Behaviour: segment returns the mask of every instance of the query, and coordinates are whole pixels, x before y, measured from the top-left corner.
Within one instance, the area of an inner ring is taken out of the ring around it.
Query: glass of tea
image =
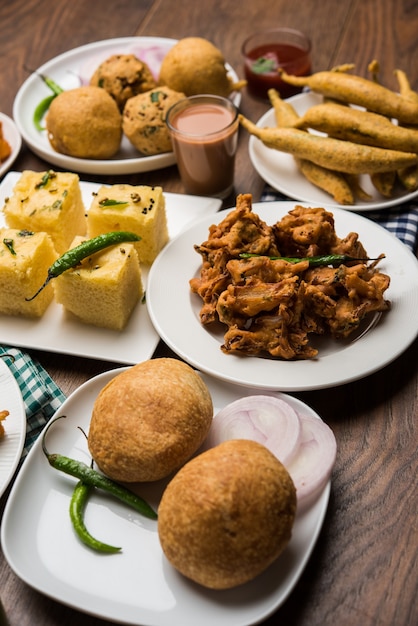
[[[238,137],[238,109],[228,98],[212,95],[195,95],[183,99],[174,104],[167,113],[166,120],[169,130],[180,176],[187,192],[196,195],[215,197],[223,199],[229,196],[233,189],[235,157]]]
[[[287,98],[300,92],[301,88],[288,84],[281,80],[278,70],[282,69],[288,74],[299,76],[308,76],[311,72],[311,41],[304,33],[290,28],[277,28],[256,33],[247,38],[242,47],[242,52],[244,59],[244,68],[248,91],[251,95],[264,100],[268,100],[267,92],[271,88],[276,89],[282,98]]]

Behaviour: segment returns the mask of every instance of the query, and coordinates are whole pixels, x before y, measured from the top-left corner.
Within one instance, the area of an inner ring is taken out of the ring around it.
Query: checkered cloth
[[[17,381],[21,391],[26,412],[27,424],[25,442],[21,460],[25,458],[44,426],[59,408],[65,399],[64,393],[54,382],[44,368],[28,354],[12,347],[0,345],[0,354],[6,362]]]
[[[363,213],[364,216],[375,221],[394,234],[415,253],[418,251],[418,201],[406,203],[389,209],[372,211]],[[291,199],[275,190],[267,184],[262,193],[261,201],[287,201]]]

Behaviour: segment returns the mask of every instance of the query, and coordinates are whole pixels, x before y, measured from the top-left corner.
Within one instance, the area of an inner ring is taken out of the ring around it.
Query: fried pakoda
[[[367,254],[356,233],[350,233],[342,239],[336,235],[333,214],[322,208],[305,208],[298,205],[273,226],[269,226],[252,211],[250,194],[238,196],[236,209],[232,211],[218,224],[210,227],[208,240],[194,247],[202,257],[201,275],[190,280],[191,290],[204,301],[199,315],[203,325],[219,322],[226,325],[222,349],[224,353],[243,354],[288,359],[308,359],[316,356],[318,351],[309,344],[310,335],[328,335],[336,339],[345,339],[357,328],[368,313],[387,310],[390,306],[383,296],[390,283],[389,277],[376,269],[377,261],[371,263],[354,260],[334,267],[329,265],[311,266],[308,257],[331,254],[348,255],[357,259],[367,259]],[[301,258],[299,262],[287,261],[284,257]],[[241,258],[242,253],[253,255],[247,258]]]
[[[9,411],[5,410],[1,410],[0,413],[0,438],[2,438],[4,436],[5,432],[2,422],[3,421],[6,419],[9,414]]]

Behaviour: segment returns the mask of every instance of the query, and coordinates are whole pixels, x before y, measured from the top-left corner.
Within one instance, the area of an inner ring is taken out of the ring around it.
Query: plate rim
[[[352,350],[356,351],[358,343],[353,342],[332,355],[318,355],[318,360],[276,361],[247,356],[223,355],[229,362],[223,361],[220,369],[218,363],[216,350],[220,350],[220,343],[203,328],[192,309],[192,305],[184,304],[181,310],[178,302],[187,297],[186,293],[185,276],[182,289],[184,291],[171,306],[173,317],[183,318],[189,337],[193,338],[187,347],[185,337],[180,341],[173,336],[172,327],[168,330],[167,320],[162,319],[163,315],[160,296],[158,290],[161,283],[161,276],[165,277],[164,266],[165,258],[171,254],[172,249],[181,248],[191,264],[187,277],[187,283],[200,266],[196,253],[196,263],[192,259],[193,251],[189,249],[194,233],[195,237],[194,245],[206,239],[210,221],[208,216],[191,225],[181,233],[162,251],[150,272],[147,301],[152,322],[163,341],[178,355],[191,365],[210,375],[232,383],[287,392],[297,392],[317,390],[349,383],[378,371],[393,361],[409,347],[418,334],[418,317],[412,331],[403,337],[379,363],[371,364],[372,353],[368,353],[369,364],[362,362],[360,369],[354,362],[349,364],[349,375],[341,375],[341,368],[334,363],[331,379],[326,380],[318,379],[318,372],[338,359],[338,354],[344,354],[347,362],[354,357]],[[333,211],[338,229],[338,219],[362,225],[381,235],[387,246],[394,247],[403,260],[414,272],[414,290],[410,289],[408,295],[418,300],[418,261],[410,250],[395,235],[365,216],[335,207]],[[369,346],[376,347],[378,337],[384,335],[385,324],[391,324],[395,314],[399,312],[399,301],[365,337]],[[285,211],[296,205],[293,201],[273,201],[252,204],[255,213],[276,209]],[[391,276],[391,284],[387,298],[391,301],[390,290],[394,291],[395,277]],[[246,374],[238,377],[234,371],[234,366]],[[314,366],[322,362],[321,370],[313,370]],[[291,382],[289,372],[299,371],[299,375],[294,374]],[[401,284],[404,279],[402,274],[397,277]],[[161,275],[158,283],[155,277],[156,273]],[[169,296],[169,285],[164,292]],[[305,203],[297,203],[303,206],[310,206]],[[182,269],[176,266],[181,275]],[[405,314],[405,305],[401,313]],[[253,367],[250,375],[250,363]]]
[[[0,179],[9,171],[19,154],[22,146],[22,137],[13,119],[4,113],[0,112],[0,120],[3,124],[3,133],[4,137],[11,147],[11,153],[7,158],[7,159],[0,164]]]
[[[249,153],[252,164],[261,178],[274,189],[290,198],[300,202],[310,203],[323,206],[326,208],[336,208],[356,212],[366,212],[392,208],[411,201],[418,197],[418,190],[411,192],[405,192],[405,194],[392,199],[385,200],[368,202],[360,201],[353,205],[341,205],[332,200],[330,195],[316,187],[304,178],[302,174],[298,174],[300,180],[309,185],[312,190],[312,197],[308,197],[305,193],[303,196],[283,185],[278,184],[277,180],[270,173],[266,171],[257,153],[257,149],[267,150],[268,148],[263,146],[261,140],[251,134],[249,141]],[[291,104],[300,102],[309,97],[318,98],[319,103],[321,98],[320,94],[308,90],[290,97],[286,101]],[[256,121],[256,126],[260,128],[270,125],[274,114],[274,109],[270,108]],[[293,158],[291,154],[280,153],[280,158],[284,159],[290,163]]]
[[[28,97],[31,88],[37,79],[36,73],[46,74],[65,61],[80,54],[103,50],[107,47],[113,47],[127,45],[133,45],[140,42],[168,44],[174,45],[178,39],[155,36],[139,36],[135,37],[120,37],[94,41],[74,48],[59,54],[45,62],[34,71],[21,85],[15,97],[13,105],[13,116],[17,127],[24,141],[33,152],[48,162],[60,167],[87,174],[105,175],[110,174],[125,174],[142,173],[162,169],[176,164],[176,158],[173,152],[147,156],[135,156],[124,159],[107,159],[101,160],[85,159],[64,155],[53,150],[50,145],[38,143],[32,138],[27,125],[21,111],[24,99]],[[227,69],[237,78],[236,71],[226,62]],[[238,105],[241,99],[241,94],[237,93],[233,101]]]
[[[24,465],[17,478],[5,506],[1,528],[1,542],[5,558],[16,575],[28,585],[45,595],[65,605],[88,614],[106,619],[115,619],[115,615],[110,616],[89,604],[88,600],[91,596],[83,590],[82,595],[77,588],[75,593],[68,591],[68,584],[59,580],[57,585],[62,588],[61,596],[38,577],[25,572],[10,552],[8,537],[10,533],[17,532],[12,521],[14,508],[18,505],[20,493],[28,479],[27,475],[31,476],[31,465],[37,463],[37,457],[42,456],[42,432],[29,453]],[[258,610],[257,615],[250,618],[240,618],[231,622],[230,608],[226,610],[223,626],[250,626],[269,616],[281,606],[293,591],[311,556],[322,529],[328,508],[331,486],[331,477],[320,495],[308,510],[302,512],[295,522],[293,538],[297,543],[297,531],[306,535],[306,525],[313,526],[313,530],[303,542],[307,544],[297,562],[297,566],[291,564],[288,568],[291,573],[282,590],[268,606]],[[51,419],[60,414],[68,414],[71,421],[71,407],[74,402],[79,402],[81,396],[90,394],[99,384],[101,388],[117,375],[130,367],[122,367],[103,372],[85,382],[68,396],[61,407]],[[163,626],[168,622],[158,619],[128,618],[126,611],[117,621],[124,624],[135,626]],[[272,392],[288,401],[291,405],[300,409],[302,407],[317,418],[322,419],[314,409],[299,399],[280,392]],[[232,392],[241,393],[242,387],[220,381],[199,372],[207,383],[217,386],[231,388]],[[197,597],[206,597],[206,590],[197,586]],[[32,533],[39,533],[38,523],[31,525]],[[50,478],[49,490],[53,488],[54,478]],[[97,592],[93,597],[96,605],[99,599]],[[242,395],[252,395],[253,389],[247,389],[248,393]],[[181,578],[185,585],[189,584],[185,579]],[[216,599],[221,596],[217,594],[212,594]],[[238,595],[242,588],[236,588]],[[80,546],[81,550],[86,550],[85,546]],[[236,603],[239,595],[234,596]],[[271,568],[267,568],[267,577]],[[251,585],[255,581],[251,581],[246,585]],[[68,596],[64,597],[64,588]],[[212,596],[207,599],[212,601]],[[98,559],[101,555],[95,555]],[[176,571],[170,567],[171,571]]]
[[[20,461],[24,446],[26,434],[26,410],[21,391],[16,379],[3,357],[0,360],[0,387],[5,384],[9,392],[13,393],[10,411],[10,415],[5,419],[5,437],[0,442],[0,448],[7,444],[7,439],[8,423],[11,424],[12,420],[16,427],[18,436],[15,444],[14,454],[4,479],[0,484],[0,497],[4,494],[12,479]],[[1,399],[0,404],[9,404]],[[7,407],[0,406],[0,410]],[[16,412],[16,416],[11,412]]]

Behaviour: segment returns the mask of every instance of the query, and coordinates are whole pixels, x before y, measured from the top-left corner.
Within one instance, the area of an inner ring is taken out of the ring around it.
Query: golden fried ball
[[[142,362],[117,375],[101,391],[95,401],[90,424],[88,439],[89,450],[98,466],[106,475],[115,480],[125,482],[138,482],[158,480],[168,475],[183,464],[194,454],[208,434],[213,419],[213,407],[210,393],[205,383],[193,368],[181,361],[171,358],[159,358]]]
[[[185,94],[174,91],[166,86],[162,86],[129,99],[126,104],[123,113],[123,131],[128,139],[138,151],[146,155],[153,155],[172,151],[172,144],[168,128],[165,121],[168,109],[176,102],[185,98]]]
[[[114,99],[102,88],[90,86],[85,86],[62,92],[52,101],[46,119],[46,127],[49,141],[56,151],[73,157],[91,159],[105,159],[113,157],[119,149],[122,135],[122,124],[121,115]]]
[[[170,49],[163,59],[160,71],[159,80],[160,84],[164,84],[177,91],[183,92],[188,96],[200,94],[212,94],[226,97],[235,89],[242,87],[245,81],[235,84],[227,74],[224,57],[220,50],[209,41],[203,38],[195,37],[188,37],[180,40]]]
[[[139,59],[133,54],[119,54],[111,56],[98,66],[90,81],[90,85],[101,87],[107,91],[115,100],[121,112],[125,104],[128,99],[140,93],[150,90],[156,86],[156,81],[148,65]]]
[[[266,447],[252,440],[229,440],[196,456],[179,470],[171,480],[163,493],[158,510],[158,532],[162,549],[170,564],[188,578],[208,588],[215,589],[228,589],[252,580],[269,566],[281,553],[290,540],[296,511],[296,491],[292,479],[283,465]]]

